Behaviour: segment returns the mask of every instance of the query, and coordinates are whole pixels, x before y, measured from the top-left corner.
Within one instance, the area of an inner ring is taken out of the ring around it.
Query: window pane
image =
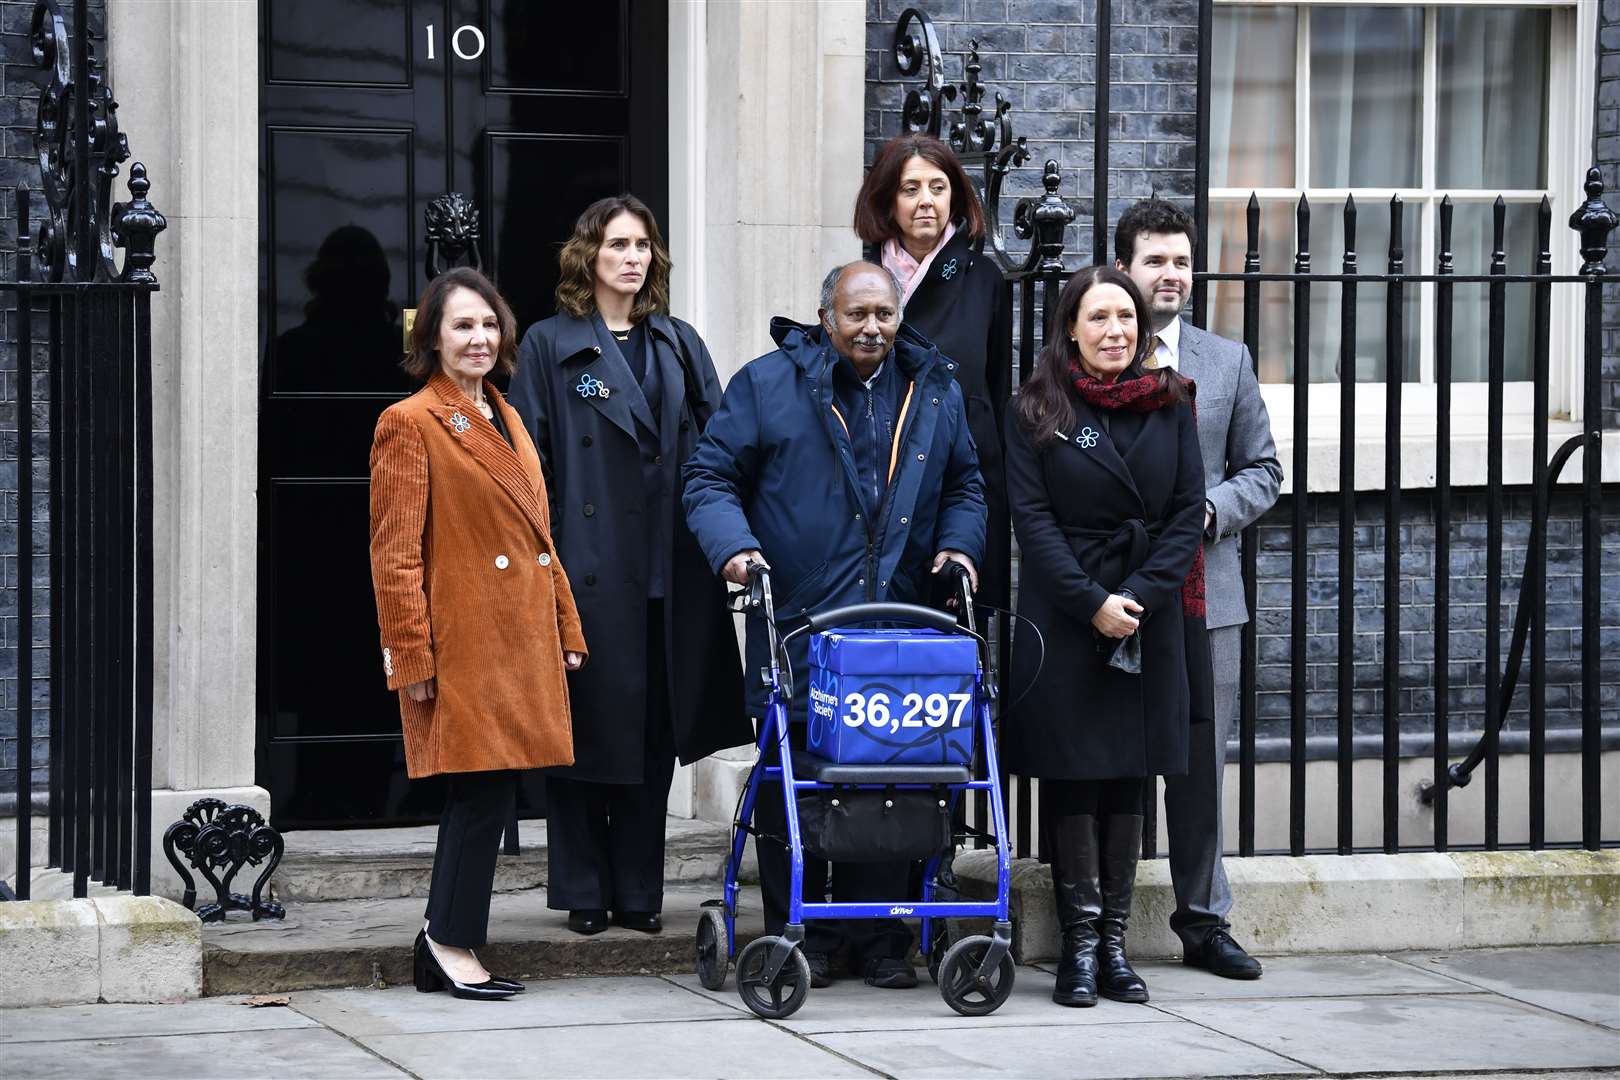
[[[1534,189],[1545,187],[1548,96],[1549,11],[1500,8],[1442,8],[1438,14],[1439,100],[1437,183],[1443,188]]]
[[[1259,365],[1261,382],[1288,383],[1293,379],[1293,286],[1285,282],[1260,285]],[[1342,285],[1319,282],[1311,286],[1310,377],[1313,382],[1338,382]],[[1382,383],[1386,375],[1385,320],[1387,286],[1363,282],[1357,289],[1356,349],[1358,381]],[[1261,268],[1267,272],[1290,272],[1295,264],[1296,203],[1269,200],[1261,206]],[[1247,245],[1245,203],[1213,203],[1210,210],[1211,266],[1219,272],[1242,272]],[[1343,270],[1343,203],[1312,204],[1312,272],[1335,275]],[[1388,204],[1359,205],[1357,237],[1359,273],[1384,273],[1388,265]],[[1244,284],[1240,282],[1212,282],[1210,297],[1210,330],[1223,336],[1242,341]],[[1419,285],[1408,284],[1403,298],[1404,336],[1403,370],[1406,382],[1418,381],[1420,369]],[[1419,206],[1408,203],[1403,223],[1407,271],[1418,270]]]
[[[1294,181],[1295,70],[1297,11],[1291,7],[1264,7],[1220,6],[1215,9],[1212,49],[1211,185],[1215,187],[1293,187]]]
[[[1484,284],[1459,284],[1454,287],[1453,332],[1453,381],[1485,381],[1488,370],[1489,328],[1489,286]],[[1531,378],[1533,351],[1533,287],[1526,284],[1507,284],[1504,289],[1504,357],[1506,378],[1510,381],[1527,381]],[[1493,242],[1492,206],[1487,203],[1466,203],[1455,206],[1452,241],[1456,274],[1481,274],[1488,273]],[[1532,272],[1536,255],[1536,217],[1538,207],[1532,203],[1507,204],[1504,250],[1509,274],[1522,274]]]
[[[1385,383],[1388,367],[1386,327],[1388,288],[1385,284],[1361,282],[1356,288],[1356,381]],[[1311,368],[1313,381],[1339,381],[1343,289],[1337,283],[1320,283],[1312,286]],[[1381,274],[1389,270],[1390,210],[1389,200],[1357,200],[1356,248],[1359,274]],[[1342,273],[1345,239],[1343,202],[1313,204],[1312,229],[1312,268],[1318,274]],[[1419,284],[1407,283],[1403,294],[1404,330],[1403,381],[1417,381],[1420,371]],[[1404,264],[1407,272],[1418,272],[1421,206],[1408,202],[1403,213]]]
[[[1317,7],[1310,13],[1310,187],[1414,187],[1420,183],[1423,14],[1420,8],[1355,8]]]
[[[1267,283],[1259,286],[1259,331],[1257,355],[1261,382],[1287,383],[1292,371],[1292,287],[1285,283]],[[1243,272],[1248,240],[1245,202],[1212,202],[1210,209],[1210,267],[1217,272]],[[1293,268],[1294,206],[1290,201],[1267,201],[1262,204],[1260,231],[1260,267],[1267,272],[1290,272]],[[1243,312],[1245,288],[1244,282],[1211,282],[1208,312],[1209,330],[1232,340],[1244,340]]]

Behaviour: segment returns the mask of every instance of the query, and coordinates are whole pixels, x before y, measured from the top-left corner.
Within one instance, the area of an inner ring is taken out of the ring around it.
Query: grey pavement
[[[812,993],[799,1013],[783,1021],[763,1022],[743,1008],[730,978],[722,991],[708,992],[690,974],[544,979],[507,1003],[475,1003],[402,987],[294,992],[287,1007],[246,1007],[236,995],[170,1005],[99,1005],[0,1011],[0,1075],[10,1080],[107,1075],[122,1078],[458,1077],[1066,1077],[1320,1076],[1583,1077],[1620,1075],[1620,945],[1411,954],[1272,957],[1258,982],[1230,982],[1170,962],[1140,964],[1154,997],[1148,1006],[1103,1002],[1093,1009],[1062,1009],[1049,1002],[1052,974],[1040,967],[1020,967],[1010,1000],[989,1017],[963,1018],[950,1010],[927,980],[915,991],[878,991],[851,979]]]

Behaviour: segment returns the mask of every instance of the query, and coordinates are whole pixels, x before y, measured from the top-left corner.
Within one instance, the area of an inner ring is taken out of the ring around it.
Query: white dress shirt
[[[1179,315],[1156,334],[1158,340],[1153,356],[1155,367],[1179,368],[1179,341],[1181,324]]]

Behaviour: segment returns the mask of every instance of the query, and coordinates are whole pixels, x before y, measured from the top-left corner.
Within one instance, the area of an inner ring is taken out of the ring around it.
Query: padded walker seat
[[[943,785],[966,784],[972,780],[970,766],[959,764],[923,764],[913,763],[843,764],[830,761],[802,751],[794,751],[792,761],[795,777],[830,784],[854,784],[878,786],[900,784]]]

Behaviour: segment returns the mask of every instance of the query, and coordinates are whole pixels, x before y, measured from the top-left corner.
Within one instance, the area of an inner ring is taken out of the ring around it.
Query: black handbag
[[[801,841],[805,852],[828,861],[853,863],[925,860],[950,848],[953,841],[949,789],[938,787],[928,790],[913,790],[836,788],[806,792],[798,796]]]

